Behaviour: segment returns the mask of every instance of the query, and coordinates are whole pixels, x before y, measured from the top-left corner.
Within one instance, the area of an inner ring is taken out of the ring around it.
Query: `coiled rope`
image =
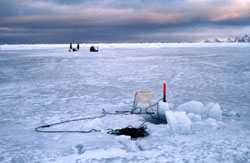
[[[154,117],[155,112],[151,111],[149,111],[149,109],[157,105],[162,99],[161,99],[156,102],[156,103],[145,108],[145,112],[143,112],[143,108],[139,107],[136,107],[134,108],[130,111],[115,111],[114,113],[110,112],[106,112],[104,108],[102,111],[102,115],[93,117],[81,118],[68,120],[60,122],[54,123],[49,124],[36,127],[35,130],[36,132],[49,133],[86,133],[97,132],[101,132],[101,130],[94,129],[88,130],[82,131],[84,130],[43,130],[43,129],[62,124],[67,123],[78,121],[90,120],[98,118],[102,118],[106,116],[107,115],[120,115],[139,114],[145,114],[150,115],[153,119],[160,120],[158,112],[158,106],[157,109],[157,117]],[[147,136],[147,133],[143,132],[141,132],[147,128],[147,126],[143,124],[146,122],[143,122],[140,126],[139,128],[132,127],[131,125],[130,125],[125,128],[123,128],[124,130],[129,129],[131,133],[131,131],[137,129],[140,136],[141,135]],[[112,134],[116,134],[114,133],[119,131],[118,130],[108,129],[105,129],[110,131],[108,133]]]

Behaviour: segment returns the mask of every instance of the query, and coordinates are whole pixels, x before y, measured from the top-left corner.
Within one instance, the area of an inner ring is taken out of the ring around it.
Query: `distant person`
[[[69,53],[72,49],[72,43],[70,43]]]
[[[80,47],[79,42],[77,45],[77,48],[79,51]]]

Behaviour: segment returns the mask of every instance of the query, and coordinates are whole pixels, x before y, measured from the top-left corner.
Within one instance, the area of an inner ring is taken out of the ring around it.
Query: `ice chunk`
[[[207,104],[206,107],[207,110],[209,110],[216,104],[213,102],[211,102]]]
[[[158,106],[158,115],[161,120],[166,121],[166,114],[165,116],[166,111],[169,111],[169,104],[166,102],[161,101],[159,102],[157,108]]]
[[[208,117],[211,118],[218,120],[222,120],[222,112],[220,108],[220,106],[218,103],[216,104],[215,105],[210,107],[208,111]]]
[[[190,133],[191,124],[192,124],[191,120],[187,117],[185,112],[180,112],[166,111],[166,118],[171,129],[174,133],[185,134]]]
[[[217,121],[215,119],[209,118],[208,118],[206,122],[207,122],[208,126],[212,127],[213,128],[217,128],[218,126]]]
[[[194,113],[200,115],[205,115],[207,114],[207,110],[201,102],[195,101],[191,101],[180,105],[177,109],[177,110],[181,111],[185,111],[187,113]]]
[[[187,113],[187,117],[194,122],[202,120],[200,119],[202,118],[198,115],[193,113],[189,113],[188,115]]]
[[[234,117],[238,114],[236,112],[232,111],[225,111],[221,114],[223,114],[223,116],[232,117]]]

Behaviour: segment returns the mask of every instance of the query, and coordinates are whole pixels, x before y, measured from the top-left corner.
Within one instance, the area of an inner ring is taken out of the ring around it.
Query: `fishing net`
[[[152,91],[144,90],[137,90],[133,91],[133,93],[135,96],[134,100],[133,109],[135,109],[139,103],[143,103],[146,104],[151,105],[151,103]]]

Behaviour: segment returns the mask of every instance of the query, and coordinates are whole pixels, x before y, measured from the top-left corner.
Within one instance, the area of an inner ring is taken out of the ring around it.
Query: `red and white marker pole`
[[[164,83],[163,86],[163,102],[166,102],[166,83]]]

